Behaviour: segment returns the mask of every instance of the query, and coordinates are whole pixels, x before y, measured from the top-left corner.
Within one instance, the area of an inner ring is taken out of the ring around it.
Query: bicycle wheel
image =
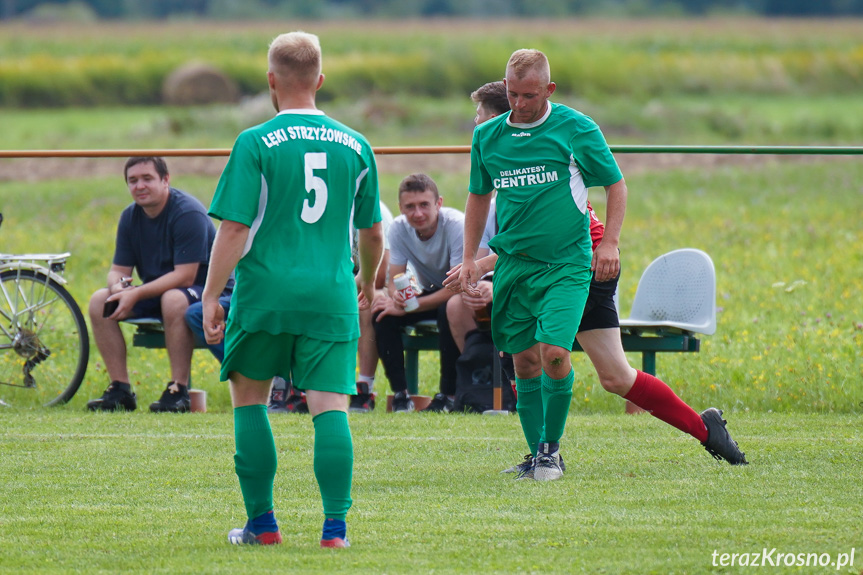
[[[6,270],[0,273],[0,401],[8,405],[18,407],[53,406],[65,403],[76,393],[85,375],[89,356],[89,336],[83,316],[76,302],[64,287],[40,272],[31,270]]]

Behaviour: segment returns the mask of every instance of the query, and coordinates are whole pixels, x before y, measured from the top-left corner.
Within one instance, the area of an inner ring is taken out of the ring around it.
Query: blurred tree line
[[[863,0],[315,0],[19,0],[0,0],[0,19],[85,20],[107,19],[120,20],[143,20],[177,18],[239,19],[282,18],[323,19],[368,18],[474,17],[490,18],[588,16],[622,17],[734,15],[739,14],[775,17],[831,17],[863,14]]]

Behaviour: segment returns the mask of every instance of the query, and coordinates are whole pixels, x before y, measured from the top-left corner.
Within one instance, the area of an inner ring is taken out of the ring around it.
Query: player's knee
[[[604,390],[611,393],[622,396],[626,394],[631,386],[632,385],[627,385],[623,378],[610,376],[600,376],[600,383]]]
[[[608,392],[616,394],[622,397],[626,395],[630,390],[635,380],[636,373],[635,370],[631,369],[602,372],[598,372],[599,380],[602,387]]]
[[[515,374],[521,379],[527,379],[535,377],[542,371],[542,363],[540,353],[535,349],[530,349],[513,355],[512,357]]]
[[[546,358],[547,364],[554,368],[563,367],[569,358],[569,353],[564,348],[548,347],[543,352],[543,356]]]

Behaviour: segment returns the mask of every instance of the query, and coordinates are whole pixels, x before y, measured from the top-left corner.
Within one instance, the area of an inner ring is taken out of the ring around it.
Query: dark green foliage
[[[542,16],[600,14],[638,16],[642,15],[673,14],[701,16],[711,13],[733,10],[770,16],[835,16],[863,14],[863,0],[707,0],[609,0],[589,2],[582,0],[492,0],[469,2],[450,0],[415,0],[409,1],[377,0],[323,0],[312,2],[297,0],[153,0],[146,2],[107,0],[79,0],[72,2],[87,6],[102,19],[163,19],[179,17],[199,17],[222,18],[225,11],[244,13],[248,16],[263,18],[276,12],[301,17],[325,18],[330,17],[343,18],[350,15],[366,17],[392,17],[395,13],[401,17],[443,17],[464,16],[483,17]],[[69,4],[68,0],[6,0],[0,7],[0,19],[26,16],[42,4]]]
[[[321,95],[324,100],[386,94],[439,97],[466,96],[480,84],[503,77],[506,59],[514,49],[529,46],[546,51],[552,64],[552,74],[560,93],[600,101],[612,96],[643,100],[685,94],[709,96],[820,94],[858,94],[863,86],[863,57],[859,50],[859,27],[852,22],[809,22],[740,19],[655,21],[649,28],[636,21],[596,21],[564,20],[516,24],[506,21],[478,22],[467,20],[425,22],[371,21],[321,24],[306,28],[320,35],[324,49],[324,71],[327,76]],[[225,24],[180,22],[116,26],[89,24],[7,28],[0,37],[0,107],[40,107],[160,104],[163,81],[174,69],[190,62],[202,62],[224,71],[246,96],[265,90],[266,50],[271,39],[288,28],[281,23]]]

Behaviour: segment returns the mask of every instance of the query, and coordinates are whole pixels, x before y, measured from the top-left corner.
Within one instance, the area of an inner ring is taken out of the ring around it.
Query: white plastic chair
[[[622,329],[646,330],[657,330],[668,329],[712,335],[716,330],[716,285],[714,265],[710,257],[701,250],[687,248],[672,251],[656,258],[644,271],[639,281],[629,318],[619,320]]]

